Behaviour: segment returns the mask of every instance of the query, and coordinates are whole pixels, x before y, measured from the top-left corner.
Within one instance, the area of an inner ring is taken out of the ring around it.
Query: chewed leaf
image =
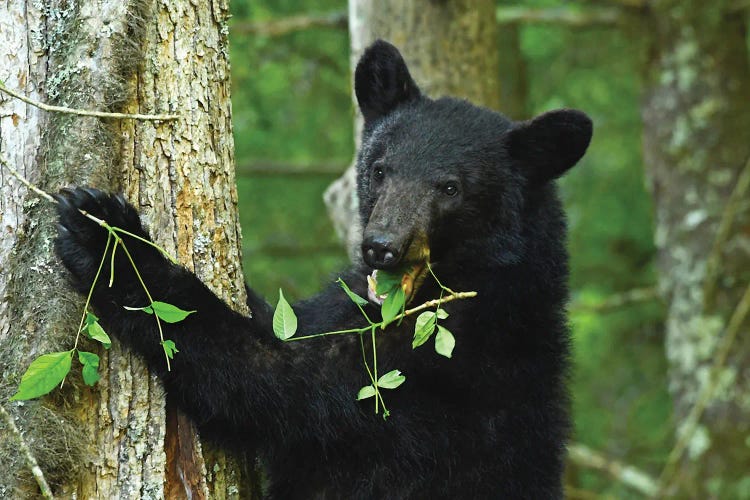
[[[166,355],[169,359],[173,359],[174,353],[179,352],[179,351],[176,347],[175,343],[171,340],[167,339],[162,342],[162,346],[164,351]]]
[[[437,325],[438,331],[435,338],[435,349],[437,353],[446,357],[451,358],[453,350],[455,346],[455,339],[450,331],[441,325]]]
[[[293,336],[297,328],[297,318],[292,308],[284,297],[280,288],[279,293],[279,299],[273,316],[273,320],[272,324],[274,333],[276,337],[282,340],[286,340]]]
[[[390,389],[394,389],[398,387],[405,382],[406,378],[399,370],[392,370],[379,378],[377,382],[377,386],[381,388]]]
[[[189,315],[196,312],[195,310],[186,311],[181,309],[178,307],[168,303],[158,301],[154,301],[151,305],[152,309],[160,319],[168,323],[176,323],[182,321]]]
[[[415,331],[412,345],[413,349],[420,346],[426,342],[434,332],[436,324],[436,314],[432,311],[425,311],[418,316],[415,325]]]
[[[389,294],[396,286],[400,287],[403,275],[403,272],[387,272],[382,270],[378,270],[376,275],[376,293],[379,295]]]
[[[357,396],[357,400],[361,400],[369,398],[375,396],[376,392],[374,387],[371,385],[367,385],[369,386],[365,386],[360,389]]]
[[[100,378],[98,370],[100,360],[99,356],[93,353],[82,351],[78,351],[79,360],[83,366],[82,371],[82,376],[86,385],[93,386]]]
[[[87,319],[87,323],[85,327],[85,331],[88,337],[101,343],[102,343],[106,350],[111,347],[111,340],[110,338],[98,322],[99,321],[93,321],[92,323],[88,323],[88,317]]]
[[[389,292],[381,307],[381,313],[383,321],[383,328],[395,318],[402,310],[405,304],[405,294],[400,285]]]
[[[340,285],[349,298],[356,304],[363,306],[367,305],[368,301],[362,297],[352,291],[340,277],[337,281]]]
[[[48,393],[58,385],[70,371],[72,360],[72,351],[64,351],[42,355],[34,360],[22,377],[18,391],[9,399],[14,400],[26,400],[39,397]]]

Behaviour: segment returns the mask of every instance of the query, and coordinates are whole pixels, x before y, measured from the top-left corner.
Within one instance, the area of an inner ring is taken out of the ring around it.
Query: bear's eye
[[[453,182],[449,182],[442,186],[442,191],[445,195],[450,196],[455,196],[458,192],[458,186]]]
[[[383,166],[379,164],[374,164],[372,173],[373,179],[377,182],[379,182],[383,180],[385,176],[385,172]]]

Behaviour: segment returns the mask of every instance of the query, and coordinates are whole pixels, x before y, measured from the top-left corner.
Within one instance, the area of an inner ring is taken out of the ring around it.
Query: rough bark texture
[[[500,102],[498,39],[494,2],[487,0],[457,0],[453,1],[431,0],[408,1],[404,0],[385,0],[377,2],[366,0],[349,0],[349,25],[351,44],[351,63],[352,71],[365,48],[376,39],[381,38],[389,41],[400,49],[416,82],[424,93],[434,98],[447,95],[463,97],[477,104],[498,110]],[[329,187],[324,196],[330,215],[338,232],[347,243],[350,259],[359,259],[359,241],[361,237],[361,228],[358,220],[354,170],[352,165],[342,176]],[[358,113],[355,122],[355,140],[359,142],[362,120]]]
[[[240,311],[245,308],[239,251],[240,247],[233,168],[225,1],[199,2],[164,0],[104,0],[27,2],[5,2],[0,8],[0,80],[28,95],[55,104],[91,109],[147,113],[176,112],[184,116],[179,122],[131,122],[44,114],[26,105],[7,100],[0,105],[0,153],[5,161],[50,192],[66,185],[86,184],[109,190],[122,190],[142,209],[156,239]],[[70,376],[64,389],[40,401],[18,404],[3,403],[13,414],[57,495],[84,498],[206,498],[249,497],[240,465],[218,452],[203,450],[191,424],[167,405],[160,385],[139,359],[114,344],[108,352],[86,345],[100,354],[102,381],[93,389],[80,385],[78,376]],[[3,235],[0,239],[0,361],[3,373],[1,401],[8,401],[29,361],[41,353],[71,348],[83,301],[69,291],[50,245],[55,232],[53,208],[1,173]],[[3,433],[0,439],[0,496],[34,496],[36,488],[14,448],[13,437]]]
[[[750,213],[745,195],[727,237],[720,246],[718,274],[707,273],[707,264],[727,202],[750,155],[750,142],[745,131],[750,130],[750,78],[744,16],[729,11],[726,2],[653,1],[651,27],[653,36],[643,108],[645,157],[656,207],[656,238],[661,286],[669,304],[666,347],[670,370],[670,390],[674,398],[678,437],[699,393],[710,378],[710,370],[729,319],[750,281]],[[726,365],[718,375],[718,388],[688,446],[688,459],[679,478],[683,495],[707,498],[712,494],[722,498],[738,498],[743,478],[746,495],[750,468],[748,445],[750,433],[750,337],[745,320]]]

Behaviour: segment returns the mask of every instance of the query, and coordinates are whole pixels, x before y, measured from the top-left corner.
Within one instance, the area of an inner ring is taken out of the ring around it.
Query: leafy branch
[[[52,391],[58,384],[62,385],[71,368],[73,356],[77,353],[79,361],[82,366],[82,376],[85,383],[92,386],[99,380],[98,370],[100,359],[97,354],[78,349],[81,333],[100,343],[108,350],[111,345],[111,340],[100,324],[99,319],[89,309],[94,290],[98,283],[111,246],[109,287],[113,287],[115,272],[115,255],[118,248],[122,248],[137,278],[147,297],[149,304],[143,307],[124,307],[129,310],[138,310],[154,315],[159,333],[160,343],[164,352],[168,370],[172,370],[170,362],[177,349],[173,341],[164,338],[162,322],[173,323],[181,321],[196,311],[185,311],[171,304],[154,300],[136,264],[121,235],[129,236],[156,249],[174,263],[177,261],[162,247],[142,237],[121,228],[112,225],[79,208],[81,214],[99,225],[108,232],[107,240],[95,276],[89,289],[72,350],[43,354],[33,361],[22,376],[18,390],[10,400],[26,400],[39,397]],[[32,184],[0,158],[0,164],[29,189],[52,203],[59,203],[54,197]]]
[[[413,308],[406,310],[406,286],[403,282],[403,274],[380,272],[375,280],[375,274],[368,276],[368,284],[371,292],[377,297],[384,298],[381,307],[381,321],[372,321],[363,308],[370,302],[356,293],[340,278],[337,281],[350,300],[356,305],[367,322],[366,326],[296,337],[297,319],[293,309],[285,299],[281,290],[273,319],[273,327],[276,337],[288,342],[334,335],[355,334],[359,336],[364,368],[371,383],[358,390],[357,401],[374,397],[376,415],[382,406],[384,419],[390,415],[380,389],[395,389],[405,382],[406,378],[397,368],[378,377],[377,347],[376,336],[394,322],[400,324],[403,318],[421,312],[416,320],[412,345],[413,350],[424,344],[435,334],[435,349],[438,354],[450,358],[455,346],[455,339],[452,333],[437,321],[447,318],[449,314],[440,306],[454,300],[476,297],[477,292],[456,292],[443,285],[427,262],[427,269],[441,289],[440,297],[426,302]],[[372,348],[372,369],[369,362],[364,337],[369,331]]]

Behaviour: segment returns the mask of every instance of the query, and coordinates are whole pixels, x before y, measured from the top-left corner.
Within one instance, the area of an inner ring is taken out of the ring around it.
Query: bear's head
[[[502,263],[512,263],[521,258],[524,250],[523,231],[525,204],[549,191],[548,184],[576,164],[586,151],[592,135],[592,122],[584,113],[574,110],[550,111],[526,122],[514,122],[497,113],[454,98],[431,99],[421,94],[398,50],[391,44],[378,40],[364,52],[355,71],[355,92],[365,123],[357,167],[360,213],[364,227],[362,254],[365,262],[373,268],[391,270],[468,255],[457,250],[473,242],[492,247],[493,259]]]

